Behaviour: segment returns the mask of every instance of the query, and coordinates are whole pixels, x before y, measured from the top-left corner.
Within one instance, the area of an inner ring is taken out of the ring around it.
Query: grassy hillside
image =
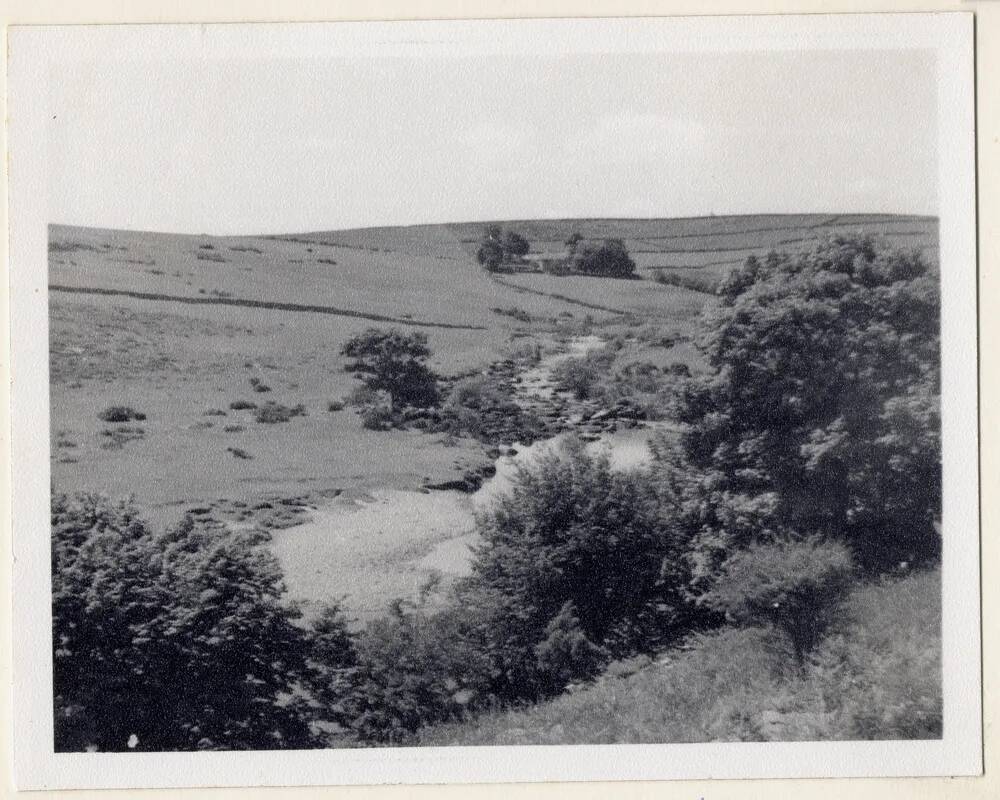
[[[731,628],[692,638],[684,647],[662,653],[654,662],[619,663],[590,685],[525,710],[483,715],[466,723],[425,729],[415,743],[426,745],[493,745],[737,741],[938,738],[942,729],[940,636],[929,634],[940,629],[940,572],[933,571],[856,589],[845,602],[842,618],[801,672],[796,668],[787,643],[773,629]]]

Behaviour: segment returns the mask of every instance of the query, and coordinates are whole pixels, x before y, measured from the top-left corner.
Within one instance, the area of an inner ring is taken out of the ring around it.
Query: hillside
[[[413,743],[423,745],[490,745],[636,743],[728,741],[806,741],[882,738],[939,738],[942,718],[940,637],[927,634],[941,629],[939,570],[856,588],[844,603],[841,619],[802,671],[797,670],[782,636],[774,630],[733,628],[693,637],[683,647],[662,652],[656,657],[616,663],[592,683],[577,686],[573,692],[522,710],[482,714],[469,722],[426,728]]]

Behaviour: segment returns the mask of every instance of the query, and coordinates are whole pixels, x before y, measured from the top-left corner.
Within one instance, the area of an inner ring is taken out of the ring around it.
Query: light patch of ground
[[[390,599],[399,597],[413,599],[433,573],[439,573],[445,580],[469,573],[469,546],[475,539],[470,496],[454,491],[426,493],[412,491],[379,489],[360,499],[339,498],[314,512],[309,522],[274,533],[272,548],[283,567],[290,598],[301,601],[307,616],[316,611],[325,600],[341,596],[349,617],[362,622],[386,613]]]

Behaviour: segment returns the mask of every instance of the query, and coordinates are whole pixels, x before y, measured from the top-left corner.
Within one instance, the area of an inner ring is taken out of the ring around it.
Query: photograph
[[[19,608],[37,628],[15,662],[32,665],[32,758],[95,768],[80,785],[162,785],[213,778],[114,777],[110,772],[147,754],[251,751],[255,756],[411,759],[410,753],[545,753],[533,746],[702,745],[708,764],[716,747],[764,743],[805,765],[791,774],[893,774],[921,763],[935,775],[978,769],[978,566],[975,363],[975,244],[970,16],[960,14],[819,17],[43,27],[11,30],[12,232],[26,241],[12,278],[14,369],[31,361],[13,421],[35,465],[15,508],[16,570],[40,576]]]

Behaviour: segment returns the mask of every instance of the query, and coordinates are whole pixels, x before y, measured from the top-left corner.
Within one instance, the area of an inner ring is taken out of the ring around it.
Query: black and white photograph
[[[10,31],[15,603],[15,693],[21,782],[35,788],[503,779],[968,774],[980,769],[975,210],[970,16],[878,15],[755,18],[32,27]]]

